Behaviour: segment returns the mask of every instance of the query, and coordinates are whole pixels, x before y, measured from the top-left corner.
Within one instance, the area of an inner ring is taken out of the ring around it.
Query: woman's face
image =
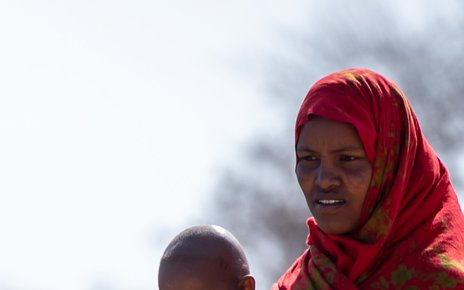
[[[303,125],[296,148],[298,163],[296,169],[296,174],[310,210],[319,226],[324,232],[332,234],[345,234],[353,230],[357,227],[366,194],[368,190],[372,174],[372,166],[369,162],[356,129],[350,124],[317,117],[312,117],[310,121]]]

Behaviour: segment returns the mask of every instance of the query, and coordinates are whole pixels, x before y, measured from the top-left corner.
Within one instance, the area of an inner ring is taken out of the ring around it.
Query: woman
[[[396,85],[377,73],[363,69],[349,69],[326,76],[313,86],[302,103],[296,122],[296,175],[313,217],[308,219],[309,235],[307,241],[309,247],[285,274],[273,286],[273,290],[320,289],[464,289],[464,218],[447,171],[423,135],[416,117],[408,101]]]

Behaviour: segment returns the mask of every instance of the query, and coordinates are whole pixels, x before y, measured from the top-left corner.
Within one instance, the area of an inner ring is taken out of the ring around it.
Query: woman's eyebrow
[[[307,152],[313,153],[317,152],[308,147],[303,145],[299,145],[298,147],[297,145],[296,151],[299,152]]]
[[[346,146],[345,146],[331,150],[330,151],[330,152],[337,153],[349,151],[364,151],[364,149],[362,146],[356,145],[348,145]],[[299,152],[308,152],[313,153],[318,152],[304,145],[299,145],[301,146],[297,146],[296,151]]]
[[[337,153],[349,151],[364,151],[364,148],[362,146],[356,145],[346,145],[348,146],[343,146],[343,147],[332,150],[330,151],[336,153]]]

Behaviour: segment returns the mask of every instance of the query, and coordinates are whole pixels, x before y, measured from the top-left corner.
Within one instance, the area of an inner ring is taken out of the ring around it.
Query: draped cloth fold
[[[309,91],[302,104],[297,118],[295,139],[297,144],[301,128],[308,120],[310,115],[315,115],[336,121],[350,123],[356,128],[373,169],[371,181],[364,203],[360,218],[360,228],[346,235],[332,235],[321,231],[313,217],[308,219],[309,235],[307,241],[309,248],[273,286],[272,290],[330,289],[464,289],[464,217],[446,169],[423,135],[416,116],[406,97],[395,84],[379,74],[366,69],[348,69],[328,75],[317,82]]]

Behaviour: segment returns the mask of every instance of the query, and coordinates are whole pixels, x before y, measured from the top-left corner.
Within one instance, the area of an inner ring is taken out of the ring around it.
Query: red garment
[[[309,248],[273,286],[272,290],[321,289],[464,289],[464,218],[446,169],[422,134],[417,118],[405,96],[395,84],[378,74],[365,69],[349,69],[326,76],[313,86],[302,103],[296,122],[296,143],[302,126],[311,114],[337,121],[350,123],[356,128],[373,169],[372,179],[364,203],[360,219],[361,227],[348,235],[334,235],[323,232],[312,217],[308,219],[309,233],[307,241]]]

